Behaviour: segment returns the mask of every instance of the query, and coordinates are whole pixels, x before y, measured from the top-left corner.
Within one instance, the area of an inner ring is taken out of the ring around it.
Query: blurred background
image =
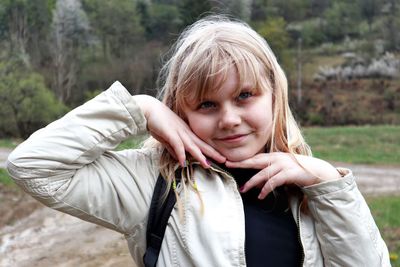
[[[201,17],[210,14],[226,14],[245,21],[267,40],[288,76],[291,107],[315,155],[326,159],[337,165],[351,167],[359,178],[359,185],[365,195],[389,247],[393,266],[400,266],[400,91],[400,0],[212,0],[206,1],[182,0],[0,0],[0,266],[133,266],[122,237],[44,208],[20,191],[10,180],[4,168],[4,162],[8,154],[16,145],[35,131],[108,88],[115,80],[119,80],[132,94],[157,94],[157,76],[171,46],[183,29]],[[137,140],[130,140],[121,145],[119,149],[137,146]]]

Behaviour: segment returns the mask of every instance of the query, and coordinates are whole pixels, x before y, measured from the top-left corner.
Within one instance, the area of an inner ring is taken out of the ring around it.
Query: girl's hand
[[[249,168],[258,169],[262,170],[255,175],[240,188],[240,192],[244,193],[254,187],[262,187],[261,191],[258,197],[259,199],[263,199],[275,188],[285,184],[295,184],[301,187],[313,185],[328,180],[338,179],[341,177],[337,170],[331,165],[325,161],[312,157],[300,155],[293,155],[289,153],[277,152],[265,153],[258,154],[248,159],[238,162],[234,162],[228,161],[225,163],[228,168]]]
[[[164,104],[155,98],[147,95],[135,95],[134,98],[142,110],[147,121],[147,127],[151,135],[165,146],[171,155],[183,166],[185,166],[186,156],[186,152],[190,153],[195,159],[199,161],[204,168],[210,167],[205,155],[221,163],[225,162],[226,159],[219,152],[196,136],[185,122]]]

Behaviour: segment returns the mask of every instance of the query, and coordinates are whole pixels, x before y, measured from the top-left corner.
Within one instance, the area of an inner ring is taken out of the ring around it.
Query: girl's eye
[[[198,105],[198,109],[208,109],[216,107],[214,106],[216,105],[212,102],[210,101],[207,101],[203,102]]]
[[[244,100],[249,98],[254,95],[253,94],[252,92],[242,92],[238,95],[237,99],[240,100]]]

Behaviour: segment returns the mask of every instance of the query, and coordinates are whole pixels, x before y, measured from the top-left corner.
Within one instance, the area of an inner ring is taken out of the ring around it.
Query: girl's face
[[[251,157],[258,153],[264,152],[265,146],[270,137],[272,126],[272,95],[270,91],[260,90],[255,89],[245,83],[238,93],[238,89],[239,83],[236,68],[232,66],[228,71],[226,79],[219,90],[209,93],[206,97],[204,101],[197,103],[190,103],[184,107],[183,111],[193,132],[204,141],[216,149],[230,161],[240,161]]]

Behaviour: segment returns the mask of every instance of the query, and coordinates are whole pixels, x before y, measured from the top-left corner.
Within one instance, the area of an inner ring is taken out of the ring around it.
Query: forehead
[[[183,91],[184,101],[187,104],[199,102],[212,96],[219,93],[221,89],[229,87],[232,94],[239,93],[242,89],[261,90],[266,90],[265,82],[262,81],[267,78],[258,62],[256,67],[249,62],[242,60],[236,62],[232,60],[224,61],[217,64],[219,68],[204,70],[199,72],[200,75],[195,75],[189,86]],[[200,74],[207,73],[205,76]]]
[[[216,79],[209,89],[204,91],[203,97],[207,99],[213,97],[217,95],[219,96],[224,95],[233,95],[237,94],[244,89],[248,90],[252,90],[256,88],[256,83],[251,81],[252,80],[240,77],[237,67],[232,64],[227,70],[220,74],[216,76]],[[202,100],[200,96],[197,100]]]

